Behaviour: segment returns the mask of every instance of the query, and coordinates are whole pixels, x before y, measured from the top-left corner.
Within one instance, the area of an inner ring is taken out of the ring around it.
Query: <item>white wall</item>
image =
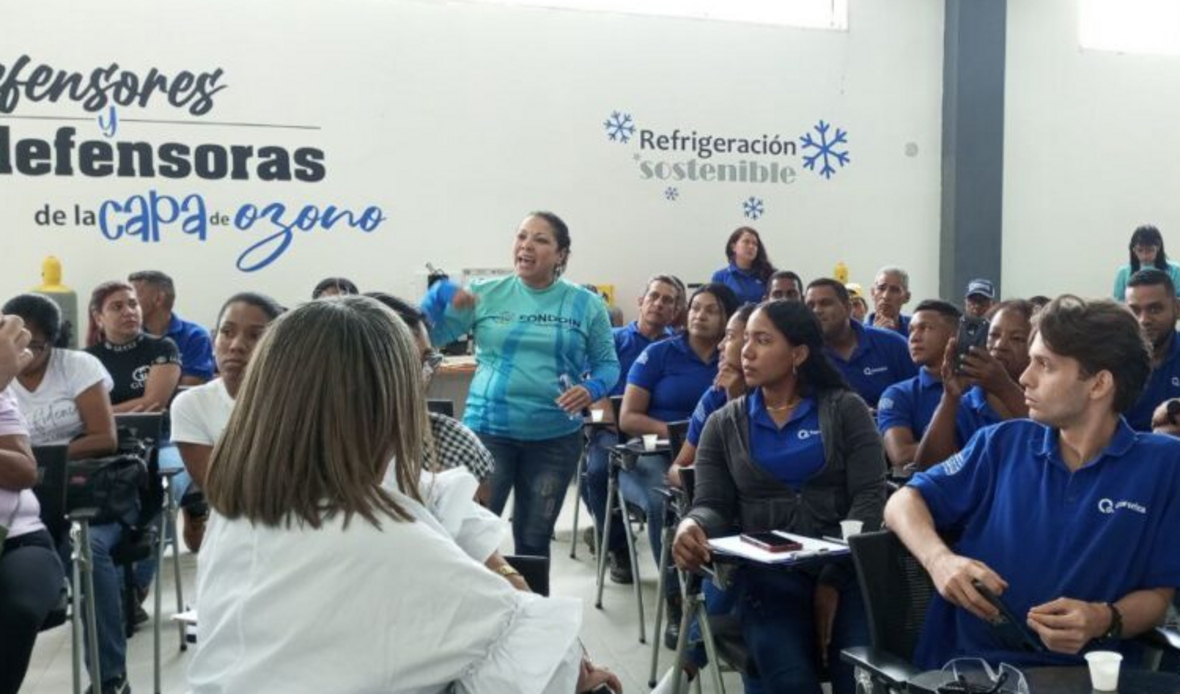
[[[1003,268],[1005,295],[1076,293],[1086,296],[1109,296],[1117,267],[1127,262],[1127,246],[1132,230],[1142,223],[1159,225],[1172,256],[1180,257],[1180,206],[1176,204],[1180,171],[1180,128],[1180,58],[1121,54],[1081,50],[1078,42],[1078,0],[1041,0],[1008,3]]]
[[[573,232],[572,280],[616,283],[623,297],[635,296],[649,273],[668,270],[694,282],[723,264],[722,243],[732,228],[748,222],[762,231],[774,262],[815,278],[843,259],[864,284],[878,264],[901,263],[912,270],[915,297],[936,291],[941,126],[942,2],[853,0],[848,33],[671,19],[400,0],[171,3],[166,9],[146,0],[104,4],[44,0],[0,7],[5,66],[23,54],[56,67],[86,72],[114,61],[142,75],[153,65],[164,71],[225,69],[213,111],[199,118],[161,103],[118,109],[123,122],[114,140],[321,147],[326,153],[327,178],[319,183],[0,175],[0,295],[8,296],[37,283],[41,257],[53,253],[64,261],[67,281],[84,300],[94,283],[149,266],[170,272],[179,283],[181,314],[206,323],[231,291],[264,290],[289,303],[303,299],[320,277],[342,273],[363,287],[405,293],[427,260],[451,270],[509,264],[511,235],[526,210],[547,207],[567,218]],[[235,269],[237,256],[265,233],[213,226],[206,242],[165,227],[159,243],[104,239],[95,227],[34,225],[33,214],[43,206],[88,208],[153,189],[175,195],[202,194],[209,208],[231,215],[243,203],[379,205],[388,219],[370,234],[346,229],[299,234],[282,258],[254,274]],[[710,163],[749,159],[786,162],[796,169],[791,185],[641,181],[636,154],[647,160],[686,160],[685,154],[641,152],[638,137],[623,145],[607,141],[601,122],[615,109],[632,114],[639,127],[669,133],[675,128],[730,137],[799,137],[821,118],[849,131],[851,163],[827,181],[802,168],[801,157],[712,157]],[[79,117],[77,139],[103,139],[94,116],[71,103],[22,103],[14,115]],[[50,139],[63,122],[4,119],[14,136]],[[210,121],[317,125],[314,131],[190,125]],[[740,202],[752,195],[765,200],[766,215],[753,223],[742,216]],[[127,118],[179,120],[181,125],[128,123]],[[679,188],[675,203],[662,195],[670,184]]]

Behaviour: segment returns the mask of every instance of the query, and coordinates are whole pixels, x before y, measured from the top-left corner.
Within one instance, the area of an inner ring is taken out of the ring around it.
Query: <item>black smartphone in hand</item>
[[[1024,620],[1017,617],[1002,599],[989,589],[980,581],[976,579],[972,582],[976,590],[991,604],[999,611],[1000,615],[999,619],[991,625],[995,634],[1004,646],[1012,650],[1034,653],[1045,653],[1047,649],[1036,634],[1027,625]]]
[[[988,334],[991,326],[987,320],[970,316],[962,316],[959,323],[954,369],[956,373],[961,372],[965,358],[970,353],[972,347],[986,348]]]

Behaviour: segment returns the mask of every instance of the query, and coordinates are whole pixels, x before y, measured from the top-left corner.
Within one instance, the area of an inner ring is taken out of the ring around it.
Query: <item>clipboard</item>
[[[738,557],[748,561],[770,565],[785,565],[803,563],[821,559],[851,555],[847,545],[803,536],[776,530],[775,534],[798,542],[803,546],[799,551],[774,553],[761,549],[741,540],[740,535],[735,535],[710,539],[709,546],[712,551],[718,554]]]

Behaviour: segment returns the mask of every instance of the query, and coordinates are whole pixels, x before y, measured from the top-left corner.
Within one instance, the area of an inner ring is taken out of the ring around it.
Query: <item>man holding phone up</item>
[[[968,655],[1016,665],[1080,665],[1080,652],[1096,648],[1117,650],[1120,640],[1139,634],[1162,622],[1180,577],[1180,440],[1133,431],[1121,416],[1141,393],[1151,368],[1149,346],[1130,313],[1111,301],[1089,302],[1067,295],[1052,302],[1039,316],[1031,349],[1032,361],[1021,377],[1031,419],[1006,422],[979,431],[958,454],[914,479],[888,501],[884,519],[931,575],[939,594],[931,603],[914,661],[921,667],[936,668],[955,657]],[[997,596],[1038,636],[1049,652],[1033,653],[1006,648],[988,623],[1000,614],[973,584],[976,580]],[[961,529],[961,537],[952,547],[942,542],[938,530]]]

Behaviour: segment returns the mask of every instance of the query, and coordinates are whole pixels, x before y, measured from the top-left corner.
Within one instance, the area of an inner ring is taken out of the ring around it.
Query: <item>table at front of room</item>
[[[1092,690],[1088,666],[1073,667],[1034,667],[1021,669],[1027,683],[1029,694],[1090,694],[1097,690]],[[1169,673],[1140,670],[1123,667],[1120,672],[1118,694],[1180,694],[1180,675]],[[912,694],[937,694],[939,687],[951,682],[951,674],[940,670],[923,673],[908,682],[907,689]],[[1016,691],[1005,687],[1002,692]]]

